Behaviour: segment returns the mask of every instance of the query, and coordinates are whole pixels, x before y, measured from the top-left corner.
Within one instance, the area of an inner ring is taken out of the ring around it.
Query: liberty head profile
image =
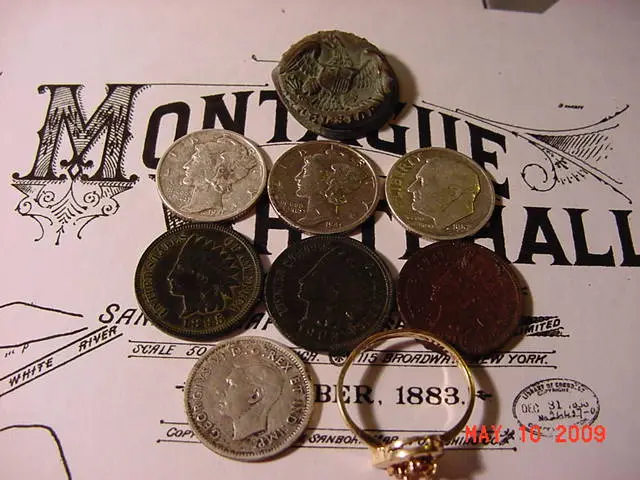
[[[257,161],[244,145],[226,136],[222,136],[213,141],[194,145],[195,151],[183,167],[185,174],[181,184],[193,187],[186,203],[182,208],[186,212],[195,213],[210,209],[222,209],[223,195],[232,191],[233,185],[246,177],[256,165]]]
[[[204,236],[193,234],[184,243],[167,277],[170,294],[182,298],[183,309],[179,317],[186,319],[194,314],[206,315],[224,309],[230,301],[234,288],[240,285],[239,270],[232,257],[227,254],[221,246]]]
[[[269,428],[270,414],[274,405],[279,399],[284,386],[285,380],[282,374],[276,369],[268,365],[259,363],[250,365],[234,367],[226,377],[222,399],[219,404],[220,414],[232,418],[233,440],[241,440],[255,433],[264,431]]]
[[[480,190],[479,176],[468,166],[458,163],[452,168],[449,162],[442,161],[437,158],[427,160],[417,173],[413,182],[406,189],[412,196],[411,206],[414,211],[431,218],[436,227],[444,228],[473,213],[475,200]]]
[[[345,333],[355,334],[361,319],[371,307],[371,285],[373,281],[369,272],[344,249],[339,246],[324,254],[298,282],[298,297],[305,305],[305,310],[300,323],[308,322],[324,328],[339,329]]]
[[[327,151],[310,155],[304,157],[304,164],[301,170],[295,177],[297,188],[296,193],[298,197],[307,199],[307,205],[305,215],[297,221],[304,226],[311,226],[335,218],[341,206],[347,204],[349,195],[361,187],[367,179],[367,175],[356,167],[342,160],[340,155],[327,149]]]

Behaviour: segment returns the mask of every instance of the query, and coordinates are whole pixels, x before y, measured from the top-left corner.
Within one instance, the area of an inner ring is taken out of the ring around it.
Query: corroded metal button
[[[327,138],[338,139],[357,138],[381,127],[393,115],[398,99],[398,82],[392,67],[379,49],[364,39],[353,34],[339,31],[321,31],[304,38],[295,44],[285,53],[272,75],[277,92],[289,112],[306,128]]]

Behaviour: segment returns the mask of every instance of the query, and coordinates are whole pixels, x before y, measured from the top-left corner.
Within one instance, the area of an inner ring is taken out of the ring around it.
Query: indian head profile
[[[367,312],[371,305],[372,288],[368,288],[372,283],[370,275],[363,267],[361,263],[350,257],[349,253],[340,247],[336,247],[323,255],[299,281],[298,297],[305,305],[305,310],[300,322],[331,329],[339,329],[344,333],[354,334],[362,318]]]
[[[324,152],[305,156],[303,167],[295,177],[297,187],[296,195],[307,200],[306,213],[298,221],[301,225],[312,226],[328,220],[337,218],[340,207],[348,203],[349,196],[363,185],[367,178],[364,172],[344,161],[340,156],[328,150]]]
[[[477,174],[468,166],[458,163],[452,168],[451,163],[442,161],[437,158],[428,159],[418,171],[413,182],[407,187],[407,191],[412,195],[411,209],[431,219],[436,227],[443,228],[453,224],[457,221],[470,215],[474,212],[474,202],[480,190],[480,182]]]
[[[238,366],[234,367],[226,377],[223,395],[219,405],[221,414],[231,418],[233,429],[233,440],[241,440],[253,434],[267,430],[271,430],[270,425],[273,421],[272,409],[280,397],[284,387],[285,380],[282,374],[269,365],[262,363]]]
[[[234,184],[246,177],[257,164],[257,160],[253,157],[246,147],[229,137],[221,136],[215,140],[194,145],[195,152],[183,166],[185,174],[181,184],[192,187],[187,198],[187,202],[182,208],[185,212],[196,213],[211,209],[218,210],[223,208],[223,195],[231,192]]]
[[[240,285],[239,274],[239,269],[236,265],[233,258],[224,251],[224,247],[203,236],[193,234],[184,243],[170,272],[167,277],[169,288],[171,294],[182,299],[183,307],[180,317],[186,321],[191,316],[195,314],[206,315],[223,310],[230,302],[234,289]]]

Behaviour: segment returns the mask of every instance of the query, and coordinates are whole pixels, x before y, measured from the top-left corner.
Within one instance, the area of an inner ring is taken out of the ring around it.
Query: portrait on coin
[[[296,195],[307,200],[305,215],[297,221],[302,225],[310,226],[336,218],[340,207],[347,204],[349,195],[361,187],[367,179],[366,174],[329,150],[324,152],[305,156],[303,168],[294,176],[297,188]]]
[[[273,429],[269,424],[278,422],[272,413],[272,409],[280,397],[285,385],[285,378],[275,367],[262,363],[253,364],[234,367],[225,378],[225,385],[219,405],[219,411],[221,415],[229,417],[233,423],[233,440],[241,440],[255,433]]]
[[[232,191],[233,185],[246,177],[257,164],[257,161],[247,148],[234,140],[223,136],[215,140],[194,145],[194,152],[182,167],[184,171],[182,184],[191,188],[188,193],[186,203],[181,207],[185,212],[196,213],[211,209],[217,210],[222,209],[223,195]]]
[[[217,245],[211,240],[206,237],[193,234],[184,243],[167,277],[170,295],[182,298],[183,308],[180,316],[186,322],[188,318],[195,314],[205,315],[224,309],[232,295],[232,290],[241,283],[237,278],[239,268],[235,263],[234,259],[221,245]]]
[[[469,167],[458,162],[453,166],[448,162],[441,161],[437,158],[429,158],[417,172],[413,181],[406,189],[412,196],[411,207],[415,212],[430,218],[436,227],[444,228],[467,216],[471,215],[474,211],[474,202],[480,190],[480,182],[477,174]]]
[[[372,285],[371,273],[363,268],[363,264],[350,256],[346,250],[337,247],[330,250],[318,260],[304,276],[299,279],[298,297],[305,305],[304,313],[300,321],[301,325],[307,324],[313,328],[318,327],[325,329],[340,329],[342,333],[356,333],[363,317],[371,307],[373,301],[372,294],[372,288],[367,288]]]

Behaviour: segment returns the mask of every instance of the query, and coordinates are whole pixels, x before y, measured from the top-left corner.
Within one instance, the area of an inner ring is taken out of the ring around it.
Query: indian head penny
[[[393,305],[394,293],[392,277],[383,259],[375,252],[356,240],[343,236],[314,236],[295,243],[286,249],[273,263],[265,281],[264,298],[269,313],[280,332],[293,343],[312,351],[333,354],[349,353],[361,341],[380,330],[386,325]]]
[[[292,445],[304,430],[309,420],[313,407],[312,383],[302,361],[291,349],[269,339],[258,337],[243,337],[219,343],[210,349],[193,367],[185,386],[185,410],[191,427],[203,444],[218,454],[232,459],[246,461],[260,461],[276,455]]]
[[[399,274],[397,290],[397,301],[400,314],[410,327],[426,330],[449,342],[468,358],[472,358],[489,354],[510,340],[518,326],[522,312],[522,298],[518,280],[510,265],[503,259],[490,250],[474,243],[460,240],[436,242],[417,251],[406,262]]]
[[[314,234],[326,234],[346,232],[354,229],[367,219],[375,210],[379,197],[378,181],[372,166],[366,157],[350,147],[334,142],[313,141],[294,146],[283,154],[274,164],[268,180],[268,192],[272,205],[276,211],[287,223],[300,230]]]
[[[209,129],[193,132],[179,139],[170,146],[158,163],[156,178],[157,186],[163,203],[176,214],[188,220],[206,222],[215,222],[232,219],[241,215],[253,205],[264,190],[267,177],[267,169],[264,159],[258,149],[242,136],[234,132],[224,130]]]
[[[182,226],[165,233],[152,242],[141,257],[135,275],[135,291],[138,302],[144,314],[156,327],[172,335],[193,340],[215,338],[235,328],[250,314],[262,288],[262,270],[260,260],[251,243],[240,234],[230,229],[211,223],[195,223]]]
[[[488,222],[494,209],[495,197],[493,185],[487,173],[468,157],[453,150],[433,147],[415,150],[406,154],[395,162],[387,177],[385,187],[386,199],[395,218],[408,230],[424,237],[436,240],[447,240],[463,238],[474,234]]]
[[[392,67],[379,49],[363,38],[350,33],[338,31],[320,31],[302,39],[285,52],[272,75],[277,92],[289,112],[306,128],[327,138],[338,139],[356,138],[379,128],[393,115],[398,99],[398,82]]]

